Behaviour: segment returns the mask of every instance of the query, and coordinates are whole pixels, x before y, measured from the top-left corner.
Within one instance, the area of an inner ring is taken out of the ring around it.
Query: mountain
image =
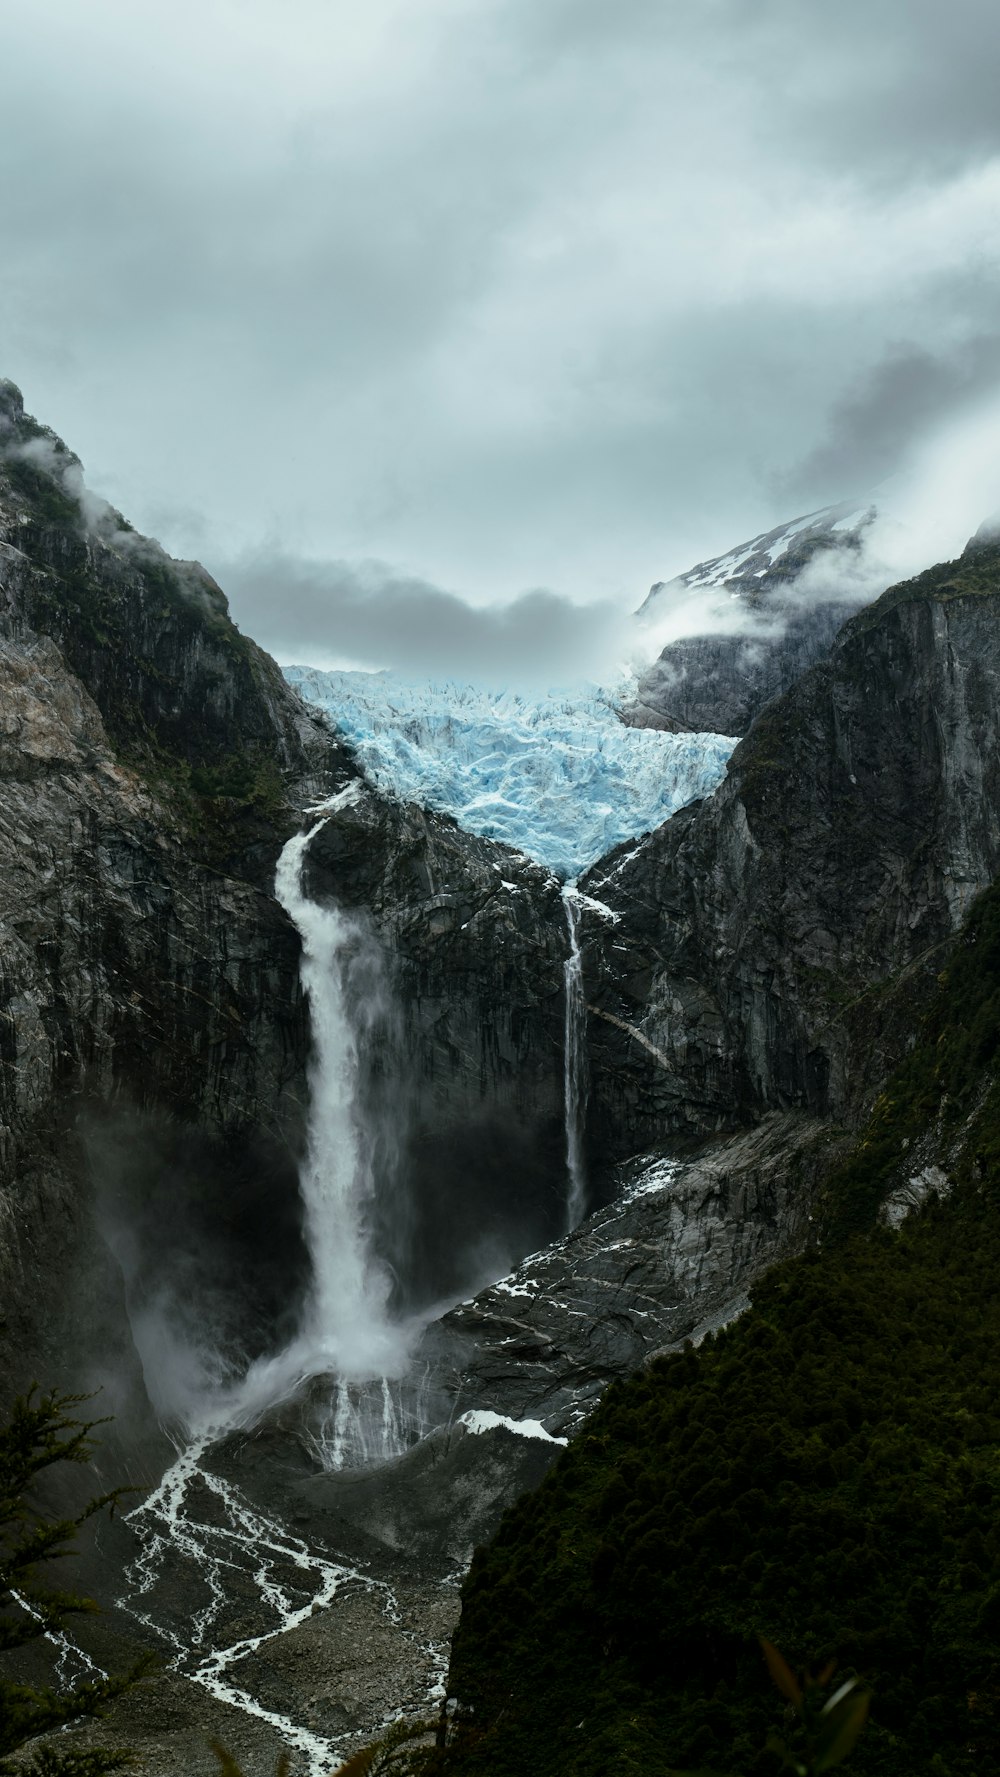
[[[874,1687],[872,1718],[851,1765],[876,1777],[912,1770],[971,1777],[997,1761],[1000,1553],[994,1532],[996,1400],[983,1383],[1000,1357],[997,1299],[1000,988],[996,694],[1000,550],[990,532],[973,539],[962,557],[896,587],[844,628],[831,653],[753,724],[720,791],[585,877],[584,952],[592,1026],[606,1026],[607,1055],[592,1036],[592,1131],[673,1125],[679,1134],[769,1112],[784,1124],[795,1105],[821,1118],[828,1145],[811,1180],[798,1155],[775,1156],[766,1176],[808,1213],[803,1252],[750,1288],[751,1310],[724,1331],[704,1321],[682,1354],[658,1357],[605,1400],[540,1488],[511,1511],[467,1578],[449,1682],[459,1710],[443,1772],[461,1777],[703,1766],[763,1773],[782,1704],[768,1689],[756,1637],[768,1635],[800,1669],[833,1660]],[[775,1212],[748,1178],[741,1203],[725,1202],[726,1229],[765,1226]],[[617,960],[607,955],[606,924],[588,910],[600,896],[616,916]],[[695,1266],[718,1238],[706,1228],[689,1250]]]
[[[801,673],[824,655],[847,616],[871,596],[857,585],[857,571],[866,535],[876,516],[874,508],[842,504],[808,514],[761,535],[668,581],[655,583],[637,615],[643,623],[679,628],[681,633],[640,676],[635,692],[620,708],[624,722],[672,732],[712,730],[741,736],[769,699],[788,689]]]
[[[213,1769],[206,1739],[221,1732],[254,1777],[272,1771],[281,1742],[317,1777],[399,1710],[419,1713],[442,1683],[459,1575],[520,1492],[539,1486],[472,1570],[452,1672],[464,1726],[479,1718],[488,1769],[543,1767],[538,1711],[563,1725],[563,1769],[591,1769],[568,1736],[596,1696],[630,1757],[726,1766],[734,1725],[748,1746],[760,1717],[745,1637],[782,1593],[775,1631],[796,1660],[820,1650],[814,1600],[838,1599],[842,1570],[870,1613],[860,1627],[828,1609],[838,1647],[886,1691],[869,1769],[889,1777],[896,1742],[961,1774],[990,1765],[997,1551],[991,1538],[993,1414],[977,1378],[993,1364],[996,988],[1000,545],[984,534],[958,559],[892,589],[836,632],[822,657],[756,714],[739,744],[618,728],[606,700],[520,705],[345,676],[308,686],[313,709],[230,620],[223,593],[197,564],[176,563],[88,492],[75,456],[0,391],[0,1062],[0,1351],[6,1383],[104,1384],[117,1421],[105,1466],[148,1490],[90,1554],[87,1584],[112,1606],[84,1646],[107,1665],[138,1644],[162,1650],[164,1670],[99,1733],[140,1746],[152,1777]],[[304,1341],[324,1253],[360,1252],[381,1314],[407,1348],[393,1374],[347,1374]],[[810,525],[720,569],[755,620],[809,544]],[[692,656],[685,696],[704,711],[717,693]],[[503,801],[504,839],[470,831],[479,795],[484,825]],[[828,513],[815,549],[857,548]],[[712,1335],[704,1350],[657,1365],[656,1352]],[[505,791],[523,760],[539,806]],[[661,759],[673,814],[655,826]],[[680,1561],[684,1596],[658,1583]],[[590,1760],[614,1769],[614,1735]],[[609,1383],[639,1373],[592,1413]]]
[[[998,548],[976,539],[961,558],[894,587],[840,630],[827,658],[763,711],[731,758],[727,779],[714,796],[593,868],[580,886],[617,916],[614,926],[585,910],[581,926],[596,1076],[590,1111],[596,1128],[627,1130],[638,1147],[667,1124],[680,1134],[706,1133],[771,1109],[792,1106],[839,1117],[856,1115],[896,1057],[907,1021],[974,898],[994,880],[1000,861],[997,701]]]

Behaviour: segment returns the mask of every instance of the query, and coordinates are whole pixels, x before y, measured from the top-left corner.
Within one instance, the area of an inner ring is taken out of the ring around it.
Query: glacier
[[[351,745],[363,769],[383,791],[453,816],[466,830],[511,846],[545,866],[563,881],[573,881],[609,849],[656,827],[687,803],[712,793],[722,779],[737,739],[713,733],[672,734],[624,726],[617,713],[614,691],[594,685],[537,696],[452,682],[415,682],[389,671],[331,670],[291,664],[283,668],[286,679],[308,703],[322,711]]]

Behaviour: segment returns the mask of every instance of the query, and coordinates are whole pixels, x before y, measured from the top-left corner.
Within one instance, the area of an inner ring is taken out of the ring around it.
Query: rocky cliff
[[[275,664],[232,624],[224,595],[199,565],[174,562],[86,489],[77,458],[26,414],[17,390],[0,385],[0,764],[6,789],[0,817],[0,1153],[3,1162],[2,1335],[9,1376],[57,1375],[89,1345],[126,1359],[129,1339],[106,1250],[109,1241],[136,1305],[175,1282],[210,1306],[221,1340],[251,1355],[289,1321],[303,1277],[297,1174],[306,1106],[309,1020],[298,982],[299,939],[272,896],[275,858],[303,812],[358,776],[350,753],[285,683]],[[307,890],[357,914],[351,969],[369,1125],[384,1137],[381,1241],[407,1301],[425,1301],[493,1274],[562,1227],[562,965],[567,939],[557,883],[520,854],[461,832],[453,822],[367,792],[326,821],[309,852]],[[67,1330],[77,1315],[89,1330],[82,1341]],[[66,1279],[85,1278],[78,1301]]]
[[[914,1011],[974,896],[992,880],[1000,863],[998,717],[1000,550],[992,540],[974,540],[961,558],[894,588],[843,628],[828,657],[760,715],[731,760],[728,778],[714,798],[684,811],[652,835],[602,861],[581,885],[598,905],[585,910],[584,923],[593,1075],[590,1127],[594,1143],[637,1148],[669,1131],[689,1139],[784,1106],[854,1121],[898,1056]]]
[[[3,1166],[2,1349],[8,1381],[61,1374],[95,1345],[107,1356],[128,1339],[93,1217],[94,1200],[139,1296],[150,1265],[188,1264],[195,1250],[209,1278],[223,1248],[235,1246],[255,1284],[226,1310],[252,1350],[287,1285],[262,1250],[301,1272],[295,1157],[300,1138],[308,1020],[298,987],[298,939],[268,892],[278,848],[297,822],[297,806],[341,781],[351,767],[330,736],[287,689],[276,667],[230,621],[223,595],[201,568],[173,562],[86,491],[76,458],[25,414],[18,391],[6,383],[0,387],[0,1150]],[[242,1195],[237,1214],[229,1198],[236,1178]]]
[[[519,1254],[555,1236],[564,1226],[563,1035],[563,966],[568,936],[557,881],[521,854],[463,831],[448,817],[368,793],[335,812],[310,846],[305,882],[309,894],[351,910],[376,948],[366,964],[381,969],[387,1015],[375,1020],[373,1062],[367,1070],[370,1124],[390,1123],[401,1147],[396,1170],[407,1186],[386,1205],[382,1239],[410,1296],[436,1300],[507,1267]],[[377,1009],[380,994],[363,983],[356,999]],[[357,959],[364,970],[367,947],[361,942]]]

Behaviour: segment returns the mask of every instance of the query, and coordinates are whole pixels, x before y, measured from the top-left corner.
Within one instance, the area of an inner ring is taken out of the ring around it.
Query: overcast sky
[[[607,608],[637,606],[650,583],[809,508],[888,486],[929,530],[921,545],[948,554],[991,509],[1000,404],[1000,14],[991,0],[840,0],[835,7],[785,0],[93,0],[34,0],[0,8],[0,368],[85,460],[88,482],[177,554],[199,556],[230,591],[237,620],[285,658],[418,666],[463,622],[486,640],[503,632],[558,651],[570,600]],[[518,600],[514,612],[477,620],[466,608]]]

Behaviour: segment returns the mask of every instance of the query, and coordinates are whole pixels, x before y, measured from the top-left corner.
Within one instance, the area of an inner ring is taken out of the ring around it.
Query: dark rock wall
[[[79,1302],[65,1279],[77,1273],[114,1294],[108,1239],[139,1307],[165,1285],[208,1305],[221,1337],[251,1352],[267,1341],[302,1280],[297,1177],[308,1099],[309,1015],[299,987],[299,939],[272,896],[276,856],[307,808],[356,779],[356,768],[327,725],[306,710],[273,663],[231,624],[224,596],[197,564],[177,564],[84,492],[76,458],[25,414],[16,390],[0,385],[0,1155],[6,1238],[0,1238],[0,1336],[19,1380],[27,1363],[52,1375],[78,1343],[69,1329],[80,1311],[106,1346],[117,1310]],[[460,832],[454,823],[369,793],[331,818],[314,842],[306,872],[309,893],[331,896],[359,916],[359,937],[348,960],[362,1046],[362,1084],[383,1178],[380,1239],[409,1301],[455,1293],[561,1229],[563,1180],[562,1050],[564,921],[557,883],[520,856]]]
[[[817,603],[802,609],[786,609],[777,600],[768,617],[762,617],[739,634],[711,634],[681,638],[669,644],[642,676],[634,700],[621,710],[622,718],[628,725],[670,732],[709,732],[743,736],[766,704],[789,689],[799,676],[825,655],[852,608],[843,604]]]
[[[311,842],[305,878],[308,893],[352,910],[380,951],[395,1020],[379,1030],[389,1058],[383,1074],[404,1147],[399,1161],[407,1179],[407,1216],[397,1209],[385,1233],[407,1287],[426,1300],[490,1274],[562,1229],[564,1212],[563,1020],[566,929],[557,881],[522,855],[463,832],[450,818],[368,794],[336,811]],[[378,1090],[378,1070],[368,1068],[369,1087]]]
[[[276,857],[304,798],[345,778],[350,762],[286,687],[276,667],[238,634],[206,576],[177,565],[101,511],[96,521],[75,492],[74,458],[25,416],[16,390],[0,393],[0,678],[0,1351],[12,1386],[38,1372],[53,1378],[114,1338],[116,1272],[94,1227],[94,1207],[133,1234],[132,1261],[138,1289],[165,1253],[219,1260],[205,1229],[224,1220],[222,1205],[237,1179],[246,1199],[242,1225],[254,1221],[254,1197],[270,1196],[277,1235],[259,1211],[257,1233],[288,1265],[291,1281],[301,1269],[296,1164],[302,1129],[309,1020],[298,985],[298,938],[269,892]],[[229,1319],[252,1346],[259,1312],[229,1305]],[[41,440],[42,457],[23,453]]]
[[[674,1135],[695,1137],[781,1107],[849,1118],[858,1114],[879,1083],[871,1062],[882,1000],[890,1023],[894,998],[909,976],[931,977],[973,897],[995,877],[1000,859],[1000,764],[998,760],[1000,549],[980,550],[892,591],[845,627],[829,658],[762,714],[732,758],[727,780],[715,797],[682,813],[646,839],[603,860],[581,885],[616,918],[587,913],[585,943],[593,1064],[591,1139],[613,1151]]]

